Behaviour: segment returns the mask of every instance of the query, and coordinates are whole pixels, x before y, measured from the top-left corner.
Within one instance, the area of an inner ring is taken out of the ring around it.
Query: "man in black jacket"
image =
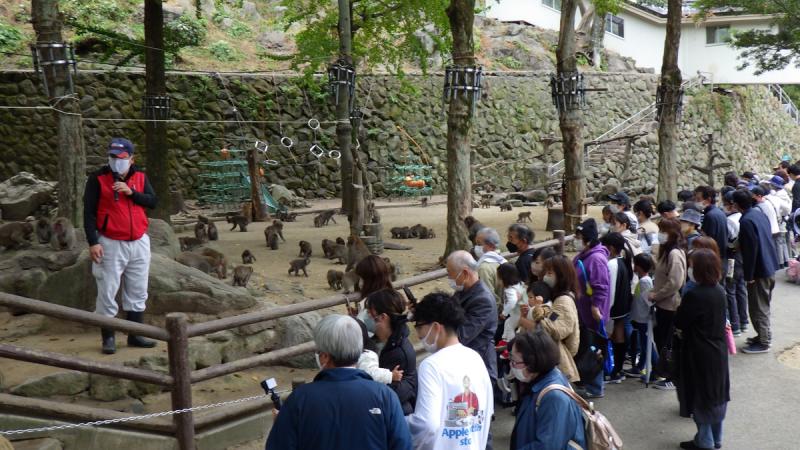
[[[509,251],[517,252],[518,256],[515,263],[520,279],[523,283],[528,284],[531,276],[531,265],[534,259],[533,256],[535,249],[531,247],[535,235],[533,231],[525,225],[519,224],[512,224],[508,230],[508,242],[507,247]]]
[[[766,216],[753,206],[753,199],[750,192],[739,190],[733,193],[733,200],[737,208],[742,214],[738,242],[739,250],[742,256],[744,278],[747,284],[749,310],[751,322],[757,335],[747,340],[747,346],[741,350],[745,353],[764,353],[769,351],[771,342],[770,313],[771,297],[775,282],[774,274],[778,269],[778,262],[777,255],[772,239],[769,222]]]
[[[496,353],[493,339],[497,326],[498,314],[494,296],[487,286],[480,280],[476,268],[476,261],[468,252],[459,250],[452,253],[447,259],[447,271],[450,284],[455,291],[454,296],[458,301],[465,312],[466,320],[457,330],[459,341],[464,345],[476,351],[483,360],[490,377],[493,381],[497,379],[497,372]]]
[[[716,206],[716,197],[717,193],[714,188],[707,186],[699,186],[694,191],[695,199],[696,203],[702,205],[704,209],[701,230],[707,236],[712,238],[717,244],[719,248],[722,265],[723,279],[728,267],[727,258],[728,232],[727,223],[727,217],[723,211]]]

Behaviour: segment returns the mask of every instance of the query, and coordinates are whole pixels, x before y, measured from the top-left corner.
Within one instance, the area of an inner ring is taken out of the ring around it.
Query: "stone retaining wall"
[[[210,123],[168,123],[168,143],[176,185],[190,198],[199,184],[200,162],[218,159],[225,141],[246,149],[257,139],[269,142],[268,156],[280,163],[265,173],[269,182],[283,184],[308,198],[339,194],[338,160],[327,158],[318,159],[308,152],[314,137],[306,122],[313,117],[323,122],[317,141],[328,150],[335,149],[335,125],[331,101],[300,89],[298,79],[280,75],[224,76],[225,84],[245,120],[276,121],[262,124]],[[446,120],[442,114],[440,74],[427,76],[407,76],[405,89],[395,76],[360,76],[357,96],[365,111],[360,143],[370,169],[368,175],[377,195],[386,195],[395,165],[421,159],[433,166],[434,191],[442,194],[445,189],[445,166]],[[736,170],[768,171],[776,159],[800,143],[800,132],[764,87],[736,87],[730,95],[712,93],[707,86],[687,93],[678,170],[682,188],[705,182],[705,176],[687,168],[692,164],[705,165],[706,154],[699,136],[716,130],[720,149]],[[478,107],[472,133],[474,181],[489,180],[504,188],[517,179],[530,189],[530,167],[535,161],[552,162],[561,159],[560,145],[554,144],[545,155],[540,138],[559,134],[556,112],[551,102],[546,72],[520,75],[488,76],[484,98]],[[112,136],[126,136],[136,144],[145,166],[143,122],[94,121],[89,118],[118,119],[139,118],[145,78],[142,73],[84,71],[78,75],[76,84],[84,119],[84,134],[90,168],[103,164],[105,145]],[[57,149],[55,121],[51,112],[39,110],[0,110],[0,180],[25,170],[47,179],[56,179]],[[607,87],[609,92],[590,93],[585,111],[585,138],[594,138],[653,101],[658,79],[654,74],[586,74],[589,87]],[[655,183],[658,146],[652,122],[636,128],[651,132],[637,141],[630,154],[596,150],[598,165],[589,167],[590,193],[608,184],[646,188]],[[224,120],[235,118],[229,98],[218,77],[201,74],[169,73],[167,85],[173,101],[173,118],[185,120]],[[47,104],[37,77],[29,72],[0,72],[0,105],[31,106]],[[292,151],[280,146],[280,120],[284,135],[295,141]]]

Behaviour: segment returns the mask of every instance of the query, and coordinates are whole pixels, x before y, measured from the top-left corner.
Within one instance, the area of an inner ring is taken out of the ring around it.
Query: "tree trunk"
[[[592,23],[590,39],[589,40],[589,53],[591,54],[593,67],[600,68],[602,61],[602,53],[604,46],[605,24],[605,13],[595,8],[593,15],[594,15]]]
[[[559,114],[559,123],[563,141],[562,142],[565,164],[565,179],[563,199],[564,224],[567,231],[572,232],[579,223],[582,216],[582,207],[586,191],[584,172],[583,140],[581,133],[583,124],[581,110],[576,106],[562,108]],[[577,6],[577,0],[563,0],[562,5],[559,38],[557,53],[557,73],[567,75],[577,73],[577,63],[575,53],[576,45],[574,25]]]
[[[170,189],[169,158],[169,147],[167,143],[166,126],[165,122],[145,122],[146,167],[148,176],[158,199],[157,207],[149,213],[153,217],[170,222],[170,215],[172,211],[172,197]],[[165,56],[163,50],[164,41],[163,36],[163,12],[161,0],[145,0],[144,20],[145,24],[145,58],[146,70],[145,75],[147,96],[166,96],[165,67]],[[145,110],[145,119],[165,118],[154,113],[154,111]]]
[[[662,103],[658,133],[659,139],[659,152],[657,197],[659,201],[676,198],[677,188],[677,176],[678,110],[682,80],[681,73],[678,64],[678,60],[681,31],[681,18],[682,0],[668,0],[668,16],[661,75],[661,85],[663,89]]]
[[[469,134],[472,124],[470,112],[470,96],[461,92],[450,100],[447,123],[447,235],[445,256],[456,250],[469,249],[470,243],[464,220],[472,212],[471,171],[471,152]],[[456,66],[475,66],[473,32],[475,0],[451,0],[446,12],[449,20],[453,41],[453,61]]]
[[[352,132],[352,127],[349,120],[350,114],[350,96],[349,89],[344,85],[337,85],[339,102],[336,107],[337,126],[336,131],[337,144],[341,153],[340,163],[342,190],[342,212],[347,214],[352,226],[352,217],[351,213],[354,205],[353,181],[354,171],[354,158],[351,152]],[[338,0],[339,21],[338,25],[339,47],[339,58],[341,63],[353,65],[352,51],[351,0]]]
[[[270,218],[268,210],[263,201],[263,198],[261,194],[261,176],[258,164],[257,150],[252,146],[247,153],[248,170],[250,178],[251,197],[252,209],[252,217],[254,221],[261,222],[269,219]]]
[[[69,67],[65,65],[42,66],[43,73],[50,91],[50,102],[65,113],[56,112],[58,147],[58,203],[59,215],[70,219],[77,228],[83,225],[83,195],[86,179],[86,161],[83,143],[81,111],[76,97],[64,97],[71,94],[69,83]],[[31,9],[33,26],[39,43],[62,43],[62,24],[57,0],[33,0]],[[70,59],[64,49],[54,48],[51,59],[49,50],[43,49],[42,54],[45,59],[64,60]]]

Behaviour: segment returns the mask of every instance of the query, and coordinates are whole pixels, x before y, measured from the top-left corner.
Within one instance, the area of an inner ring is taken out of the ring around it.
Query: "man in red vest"
[[[115,298],[120,287],[120,281],[124,279],[122,290],[122,306],[127,315],[127,320],[142,323],[147,294],[150,259],[150,241],[147,233],[148,221],[144,208],[155,208],[157,201],[156,195],[145,174],[134,165],[134,145],[127,139],[113,138],[108,149],[108,165],[88,177],[84,198],[84,227],[93,263],[92,272],[96,280],[98,290],[95,313],[114,318],[119,310]],[[102,351],[106,354],[113,354],[116,350],[114,330],[102,329]],[[128,335],[128,346],[150,348],[156,343],[135,335]]]

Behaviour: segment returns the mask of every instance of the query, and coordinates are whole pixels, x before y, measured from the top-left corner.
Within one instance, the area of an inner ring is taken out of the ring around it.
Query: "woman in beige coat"
[[[545,261],[542,280],[553,290],[552,303],[542,304],[540,300],[534,300],[531,308],[523,308],[529,311],[522,310],[528,318],[520,321],[521,327],[531,330],[540,327],[548,333],[558,345],[560,354],[559,370],[573,383],[581,380],[574,359],[579,347],[579,322],[575,300],[575,293],[577,289],[577,276],[573,265],[569,258],[559,254]]]

